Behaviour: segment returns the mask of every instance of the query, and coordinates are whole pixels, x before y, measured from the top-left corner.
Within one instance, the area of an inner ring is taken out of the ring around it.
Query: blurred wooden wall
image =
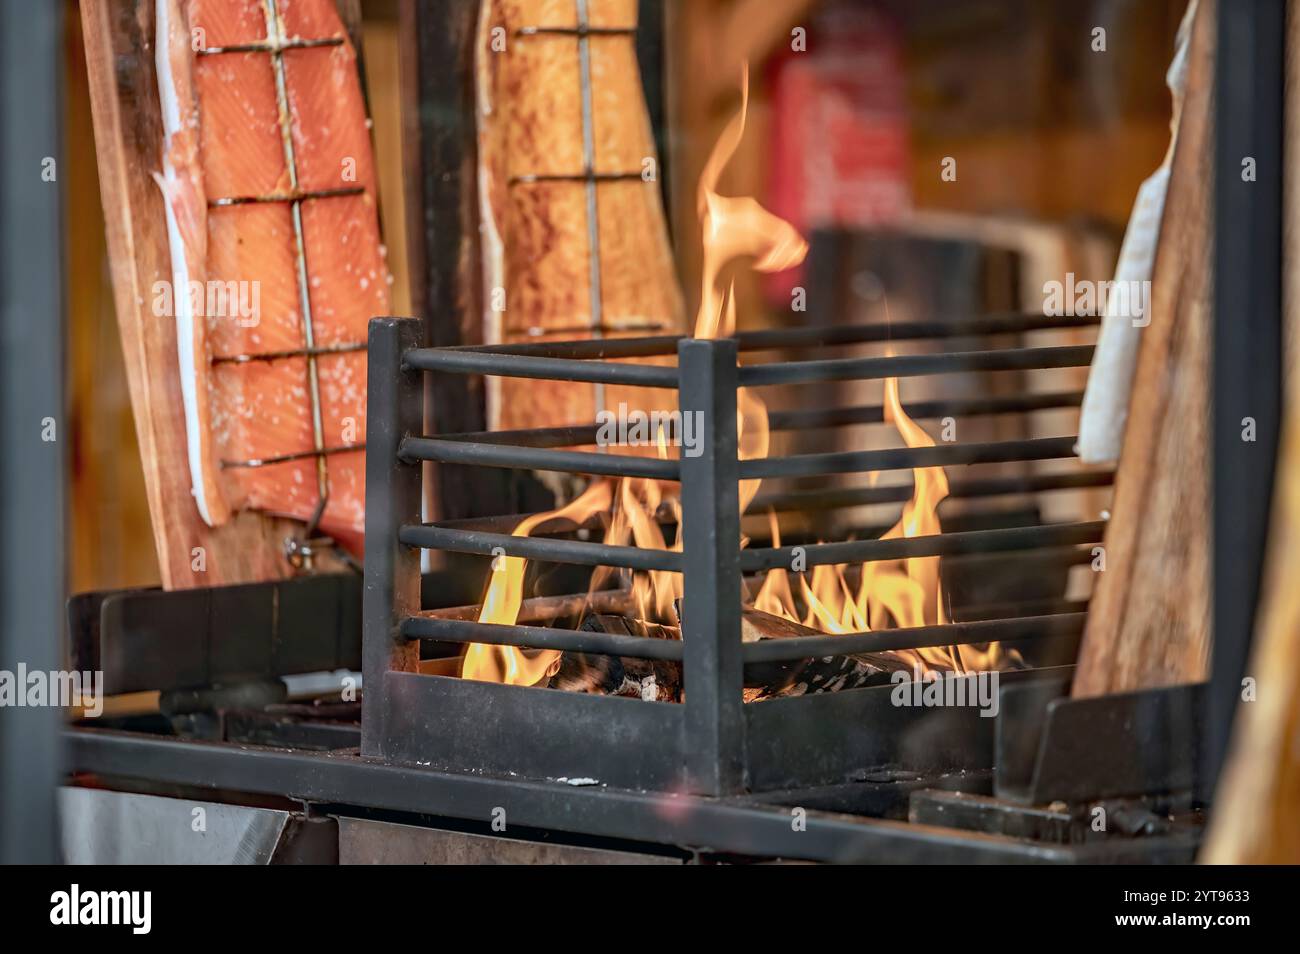
[[[885,2],[907,23],[909,103],[913,119],[913,190],[917,207],[1000,215],[1016,214],[1062,222],[1090,220],[1120,231],[1127,221],[1138,185],[1157,167],[1169,143],[1170,100],[1164,79],[1187,0],[971,0],[959,4],[944,0]],[[938,171],[944,156],[958,157],[958,181],[942,182]],[[1092,50],[1093,29],[1105,29],[1106,51]]]
[[[856,8],[874,7],[897,20],[904,36],[912,202],[918,212],[950,212],[1064,225],[1091,224],[1119,237],[1126,223],[1138,186],[1157,167],[1168,145],[1170,104],[1164,78],[1186,0],[672,0],[666,0],[668,68],[674,237],[689,311],[697,305],[700,251],[694,189],[712,144],[739,104],[740,65],[750,62],[750,113],[745,139],[723,177],[720,192],[763,196],[770,142],[769,92],[764,86],[764,63],[776,50],[789,48],[792,27],[805,27],[810,53],[822,38],[819,16],[838,4]],[[762,314],[756,283],[738,274],[741,313]],[[957,181],[947,183],[940,178],[941,161],[948,155],[957,159]],[[1092,29],[1106,29],[1106,52],[1091,50]]]

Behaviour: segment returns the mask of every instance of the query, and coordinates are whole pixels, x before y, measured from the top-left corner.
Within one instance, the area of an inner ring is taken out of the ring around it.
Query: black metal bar
[[[549,510],[512,514],[506,514],[490,517],[474,517],[455,520],[437,521],[422,524],[427,526],[453,530],[466,530],[510,534],[525,520],[553,512]],[[591,514],[582,524],[566,518],[551,518],[533,527],[530,536],[541,537],[573,532],[579,529],[598,530],[603,529],[602,513]]]
[[[463,441],[490,444],[500,444],[521,447],[564,447],[592,445],[596,443],[599,424],[583,424],[549,427],[439,434],[437,439],[445,441]]]
[[[1044,410],[1076,408],[1081,404],[1082,392],[1053,392],[1053,393],[946,399],[906,403],[904,409],[913,420],[925,420],[947,416],[962,417],[1022,413]],[[439,440],[502,444],[526,447],[565,447],[596,444],[600,424],[576,424],[564,426],[437,435]],[[770,412],[768,422],[769,428],[774,431],[803,430],[811,428],[884,423],[883,404],[840,408],[818,408]]]
[[[870,539],[785,547],[742,550],[740,561],[745,573],[787,568],[794,564],[796,548],[807,565],[871,562],[922,556],[962,556],[1100,542],[1105,521],[947,533],[885,540]],[[432,524],[401,526],[397,537],[405,546],[493,556],[504,555],[555,563],[681,572],[687,569],[681,553],[539,536],[525,536]],[[1087,551],[1065,550],[1059,556],[1072,562],[1087,562]]]
[[[1059,392],[1053,393],[942,399],[905,403],[904,409],[908,416],[916,420],[933,419],[947,416],[962,417],[1024,413],[1043,410],[1079,407],[1083,392]],[[769,426],[772,431],[801,430],[813,428],[882,423],[886,420],[884,405],[866,405],[852,407],[803,409],[772,412],[769,416]]]
[[[489,344],[485,345],[463,345],[447,349],[462,353],[506,355],[562,359],[607,359],[674,355],[682,335],[656,335],[628,338],[610,338]]]
[[[686,655],[683,676],[690,688],[685,697],[685,753],[688,776],[698,792],[715,795],[739,791],[745,786],[745,727],[742,696],[743,678],[739,609],[742,597],[737,456],[737,350],[735,341],[683,339],[677,348],[680,373],[679,406],[685,414],[697,414],[705,423],[701,455],[682,459],[682,507],[684,614],[682,632]]]
[[[999,529],[1027,527],[1027,521],[1035,520],[1036,508],[1022,506],[1009,508],[972,508],[950,522],[951,526],[947,532],[986,532]],[[883,537],[898,522],[891,514],[891,519],[870,523],[854,522],[838,534],[838,539],[859,540],[875,540]],[[768,514],[757,511],[750,511],[743,516],[753,524],[757,524],[752,533],[748,534],[749,545],[756,549],[770,545],[770,539],[765,526],[769,521]],[[784,535],[782,539],[790,546],[806,545],[812,541],[797,529]]]
[[[953,613],[963,618],[957,622],[966,622],[1013,619],[1032,616],[1050,616],[1074,613],[1086,613],[1090,600],[1057,599],[1040,599],[994,604],[982,604],[968,607],[960,610],[954,609]]]
[[[778,512],[827,510],[883,503],[905,502],[911,498],[914,487],[910,483],[889,487],[821,488],[808,490],[762,493],[756,495],[747,512],[756,515],[771,509]],[[951,480],[949,486],[949,498],[972,498],[1007,495],[1034,494],[1056,490],[1107,487],[1114,483],[1114,471],[1084,471],[1067,473]]]
[[[1032,557],[1034,568],[1041,570],[1047,570],[1073,567],[1092,563],[1096,559],[1095,546],[1049,545],[1042,547],[1027,548],[1019,553],[1024,560]],[[945,562],[948,569],[959,568],[966,573],[990,572],[995,573],[1004,568],[1008,559],[1007,551],[995,551],[987,553],[974,552],[949,555]],[[1100,544],[1099,537],[1093,544]]]
[[[809,511],[906,501],[912,496],[911,484],[884,488],[852,488],[838,495],[833,491],[812,490],[784,496],[758,497],[741,518],[754,522],[767,521],[767,512]],[[1079,487],[1106,486],[1110,481],[1054,481],[1051,474],[1038,477],[992,479],[967,483],[980,486],[961,487],[965,494],[949,493],[950,497],[976,498],[1001,494],[1018,494]],[[544,516],[546,512],[538,512],[428,523],[421,526],[457,531],[492,533],[508,535],[524,520]],[[580,523],[564,518],[551,518],[532,528],[529,538],[557,537],[581,530],[598,532],[604,528],[603,514],[595,514]],[[1024,510],[978,509],[965,516],[980,518],[979,526],[953,527],[954,530],[981,530],[998,529],[997,520],[1010,520],[1009,526],[1023,526]],[[864,525],[854,524],[847,535],[858,539],[879,536],[892,527],[892,522]],[[674,527],[679,523],[672,507],[662,505],[652,517],[661,527]],[[760,532],[747,534],[755,545],[767,538]],[[792,537],[789,542],[795,544],[807,542]],[[1094,476],[1104,478],[1112,476],[1103,472]]]
[[[419,647],[404,640],[399,633],[400,621],[420,609],[420,556],[398,541],[398,529],[403,523],[420,520],[421,475],[419,466],[398,459],[400,441],[411,432],[418,433],[422,425],[423,388],[420,374],[401,368],[402,353],[419,345],[424,333],[417,319],[375,318],[369,324],[365,556],[363,608],[363,754],[382,757],[389,746],[383,721],[385,674],[391,670],[416,671]]]
[[[971,645],[1011,639],[1064,637],[1082,634],[1086,613],[1069,613],[1056,615],[1023,617],[1013,619],[963,622],[940,625],[838,635],[802,636],[745,643],[742,651],[745,663],[787,662],[803,659],[953,645]]]
[[[748,549],[741,552],[741,567],[746,572],[787,569],[794,565],[796,556],[806,566],[882,561],[924,556],[947,556],[1036,549],[1041,547],[1100,542],[1106,526],[1105,520],[1029,527],[947,533],[905,538],[846,541],[795,547]]]
[[[398,456],[407,461],[423,460],[504,468],[529,469],[663,480],[679,480],[679,461],[623,454],[542,449],[436,438],[410,437],[402,441]]]
[[[1283,171],[1288,158],[1283,149],[1286,15],[1283,0],[1220,1],[1217,8],[1214,336],[1212,376],[1213,624],[1212,662],[1200,789],[1209,796],[1225,758],[1249,654],[1263,569],[1281,417],[1283,335],[1281,322]],[[1245,441],[1241,432],[1248,418],[1255,422],[1255,441]],[[1257,173],[1247,180],[1242,165],[1249,157]]]
[[[964,444],[941,444],[929,447],[904,447],[870,451],[823,453],[761,458],[742,461],[739,470],[741,479],[781,477],[813,476],[840,473],[911,469],[921,467],[1069,458],[1074,456],[1075,436],[1011,441]]]
[[[481,374],[514,377],[663,388],[677,388],[677,369],[668,367],[579,360],[570,358],[549,358],[503,354],[492,350],[445,349],[414,349],[406,354],[403,366],[418,370],[468,374]]]
[[[853,380],[874,380],[892,377],[908,377],[978,371],[1028,370],[1085,367],[1090,366],[1093,346],[1064,346],[1057,347],[1007,349],[984,351],[855,358],[839,358],[793,362],[777,362],[752,365],[739,369],[739,385],[747,387]]]
[[[632,546],[616,546],[584,541],[522,536],[417,524],[402,526],[396,536],[405,546],[494,556],[503,555],[550,562],[593,566],[604,565],[643,570],[683,571],[682,554],[674,551],[645,549]]]
[[[566,617],[575,617],[585,613],[610,613],[630,615],[635,602],[631,588],[616,586],[609,588],[582,592],[560,593],[522,599],[515,623],[553,622]],[[477,620],[481,614],[482,603],[459,605],[445,605],[422,611],[418,617],[442,619]]]
[[[949,339],[1097,326],[1100,319],[1093,316],[1050,317],[1039,313],[1017,313],[957,321],[907,322],[884,324],[793,328],[738,333],[734,338],[741,352],[794,348],[811,348],[912,340]],[[583,359],[664,356],[673,354],[682,336],[665,335],[615,339],[458,346],[457,351],[542,357]]]
[[[480,623],[476,621],[415,616],[402,620],[401,629],[402,636],[410,640],[430,639],[449,642],[471,642],[657,660],[680,661],[683,657],[683,643],[679,640],[612,634],[538,626]]]
[[[1038,312],[997,314],[953,321],[924,321],[861,325],[848,325],[741,332],[738,336],[741,351],[767,350],[816,346],[837,346],[910,340],[953,339],[1023,333],[1033,331],[1078,329],[1100,325],[1100,318],[1093,316],[1049,316]]]
[[[0,274],[0,441],[5,450],[0,462],[0,671],[52,672],[60,667],[61,604],[65,594],[65,494],[74,429],[67,411],[64,366],[65,329],[62,218],[67,168],[62,139],[66,38],[64,29],[65,3],[0,3]],[[10,704],[0,716],[0,862],[48,865],[57,859],[55,796],[64,754],[58,738],[64,713],[55,705],[23,706]]]

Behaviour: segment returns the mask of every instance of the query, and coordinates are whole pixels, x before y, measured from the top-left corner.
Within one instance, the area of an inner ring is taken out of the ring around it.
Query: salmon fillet
[[[528,33],[529,28],[576,31],[580,6],[573,0],[483,0],[480,15],[475,58],[479,192],[483,282],[483,339],[490,344],[683,333],[687,327],[661,200],[654,139],[635,55],[636,0],[588,0],[586,25],[603,30],[580,39],[574,32]],[[485,381],[489,427],[510,429],[591,422],[599,410],[627,406],[648,411],[676,406],[673,392],[620,386],[491,377]],[[593,170],[602,177],[589,192],[583,174],[589,135]],[[583,105],[584,45],[590,93],[589,111]],[[597,240],[599,268],[592,274],[592,234]]]
[[[208,525],[220,525],[245,508],[309,522],[322,500],[317,450],[325,448],[326,504],[319,517],[320,531],[360,554],[364,528],[364,465],[367,322],[389,310],[389,275],[380,236],[370,132],[354,50],[332,0],[158,0],[157,64],[166,138],[161,182],[166,198],[181,375],[191,476],[196,505]],[[278,58],[266,49],[229,49],[267,44],[268,35],[282,45]]]

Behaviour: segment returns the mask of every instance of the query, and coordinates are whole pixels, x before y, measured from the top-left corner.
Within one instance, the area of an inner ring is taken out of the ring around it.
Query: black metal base
[[[1106,832],[1079,837],[1088,806],[1034,808],[990,798],[991,772],[960,772],[928,776],[895,770],[871,772],[857,781],[811,789],[774,791],[763,795],[714,798],[625,789],[610,786],[443,772],[424,766],[384,764],[347,751],[311,751],[179,739],[136,732],[75,728],[66,731],[71,771],[92,774],[125,791],[169,786],[248,797],[277,796],[308,804],[325,813],[349,816],[378,812],[434,828],[466,830],[503,838],[535,838],[539,832],[561,843],[591,844],[593,839],[660,852],[668,850],[743,858],[879,863],[1129,863],[1190,861],[1199,838],[1193,813],[1171,824],[1157,824],[1162,806],[1135,800],[1108,804],[1111,822]]]
[[[66,731],[72,769],[120,780],[141,779],[202,789],[281,796],[324,806],[347,806],[479,822],[490,832],[494,817],[504,817],[507,837],[514,827],[653,844],[680,846],[749,857],[827,861],[914,862],[1068,862],[1079,860],[1071,847],[1040,845],[1009,837],[755,803],[741,799],[679,796],[552,782],[537,782],[439,772],[416,766],[386,765],[348,754],[303,752],[171,739],[133,733],[77,728]]]

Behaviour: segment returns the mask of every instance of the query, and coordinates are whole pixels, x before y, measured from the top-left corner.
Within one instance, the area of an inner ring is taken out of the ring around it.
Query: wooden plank
[[[1105,568],[1096,583],[1073,690],[1075,698],[1198,681],[1206,678],[1210,640],[1208,507],[1209,349],[1212,290],[1210,271],[1213,140],[1214,4],[1206,2],[1198,9],[1189,56],[1187,88],[1152,283],[1151,323],[1143,332],[1110,523],[1105,540]]]
[[[100,183],[114,296],[162,583],[168,589],[236,583],[283,577],[290,571],[283,554],[283,540],[297,529],[297,523],[244,511],[217,529],[205,525],[192,501],[174,322],[153,315],[154,282],[172,281],[162,195],[150,175],[161,168],[162,129],[154,60],[154,2],[145,0],[128,3],[111,0],[84,0],[81,8]],[[354,0],[344,0],[338,5],[351,34],[356,35],[359,8]]]
[[[66,271],[79,279],[66,284],[68,339],[66,355],[74,458],[79,463],[72,471],[69,504],[68,569],[70,592],[157,586],[160,576],[110,281],[98,175],[93,159],[95,151],[86,61],[74,55],[66,62],[65,147],[68,156],[92,157],[92,161],[65,163],[59,174],[64,187],[65,208],[79,210],[66,220]],[[80,17],[69,15],[65,22],[70,50],[83,48]]]

